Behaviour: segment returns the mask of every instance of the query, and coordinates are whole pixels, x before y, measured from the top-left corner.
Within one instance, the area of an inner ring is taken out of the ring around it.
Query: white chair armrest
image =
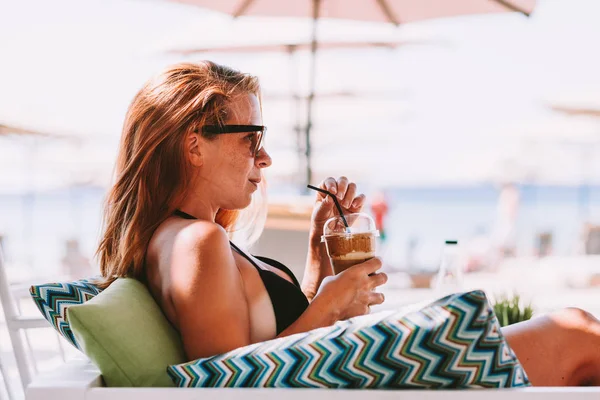
[[[91,388],[104,386],[100,372],[95,365],[91,363],[88,359],[75,359],[64,364],[52,371],[39,374],[33,380],[26,390],[26,400],[83,400],[86,396],[87,391]]]
[[[85,400],[130,400],[134,399],[155,400],[282,400],[382,400],[504,400],[598,400],[600,396],[600,388],[541,388],[485,390],[373,390],[291,389],[214,389],[150,388],[92,388]]]
[[[134,399],[155,400],[268,400],[304,400],[308,398],[312,400],[394,400],[400,398],[404,400],[482,400],[504,400],[509,398],[514,400],[600,400],[600,387],[590,387],[572,388],[566,387],[487,390],[455,390],[451,391],[431,390],[404,390],[400,391],[390,390],[342,390],[320,389],[230,389],[209,388],[197,389],[167,388],[109,388],[105,387],[99,370],[88,360],[72,360],[51,372],[38,375],[28,387],[26,391],[26,400],[130,400]]]
[[[48,328],[52,328],[52,325],[45,319],[41,317],[30,317],[16,316],[11,319],[11,324],[10,329],[33,329]]]

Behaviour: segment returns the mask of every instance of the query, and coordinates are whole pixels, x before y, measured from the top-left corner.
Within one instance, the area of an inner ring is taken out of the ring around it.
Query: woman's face
[[[252,146],[256,141],[256,132],[234,133],[218,134],[216,138],[211,140],[200,138],[200,151],[202,155],[202,164],[199,170],[199,182],[197,195],[204,196],[210,193],[212,204],[217,207],[230,210],[246,208],[250,203],[252,194],[257,190],[262,177],[261,169],[270,166],[272,161],[264,147],[254,155],[252,151]],[[237,97],[229,104],[226,125],[262,125],[262,117],[258,98],[253,94],[245,94]]]

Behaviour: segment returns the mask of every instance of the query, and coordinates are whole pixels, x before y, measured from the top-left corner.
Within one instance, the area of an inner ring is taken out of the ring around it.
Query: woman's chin
[[[242,208],[244,209],[251,205],[252,201],[252,194],[250,194],[246,200],[247,200]]]
[[[253,195],[249,194],[248,195],[241,199],[232,202],[225,207],[221,207],[230,210],[242,210],[246,208],[251,204],[252,200],[252,196]]]

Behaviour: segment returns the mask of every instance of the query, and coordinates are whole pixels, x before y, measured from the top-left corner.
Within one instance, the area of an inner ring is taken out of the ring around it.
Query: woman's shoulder
[[[186,220],[171,218],[162,223],[156,230],[148,246],[148,252],[152,259],[161,259],[165,251],[171,256],[194,255],[200,252],[206,253],[207,250],[218,251],[229,247],[229,239],[227,233],[223,227],[213,222],[202,220]]]
[[[176,247],[192,251],[199,251],[207,248],[222,247],[224,246],[229,247],[229,239],[226,230],[221,226],[213,222],[202,220],[193,220],[178,228],[174,238],[174,243]]]
[[[221,279],[221,275],[227,271],[235,271],[235,265],[226,230],[219,225],[206,221],[197,220],[189,221],[182,220],[180,221],[170,221],[170,226],[161,227],[160,237],[149,247],[149,254],[153,253],[150,258],[151,266],[154,265],[156,270],[163,271],[158,274],[168,283],[169,291],[180,291],[182,287],[195,286],[201,281],[206,282]]]

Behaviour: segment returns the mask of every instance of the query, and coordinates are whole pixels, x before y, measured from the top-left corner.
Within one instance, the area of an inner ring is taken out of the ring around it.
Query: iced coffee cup
[[[325,224],[322,239],[326,246],[334,274],[338,274],[354,265],[364,262],[375,257],[376,247],[376,238],[379,234],[375,227],[375,223],[369,215],[362,213],[344,215],[349,226],[347,228],[340,216],[329,219]]]

